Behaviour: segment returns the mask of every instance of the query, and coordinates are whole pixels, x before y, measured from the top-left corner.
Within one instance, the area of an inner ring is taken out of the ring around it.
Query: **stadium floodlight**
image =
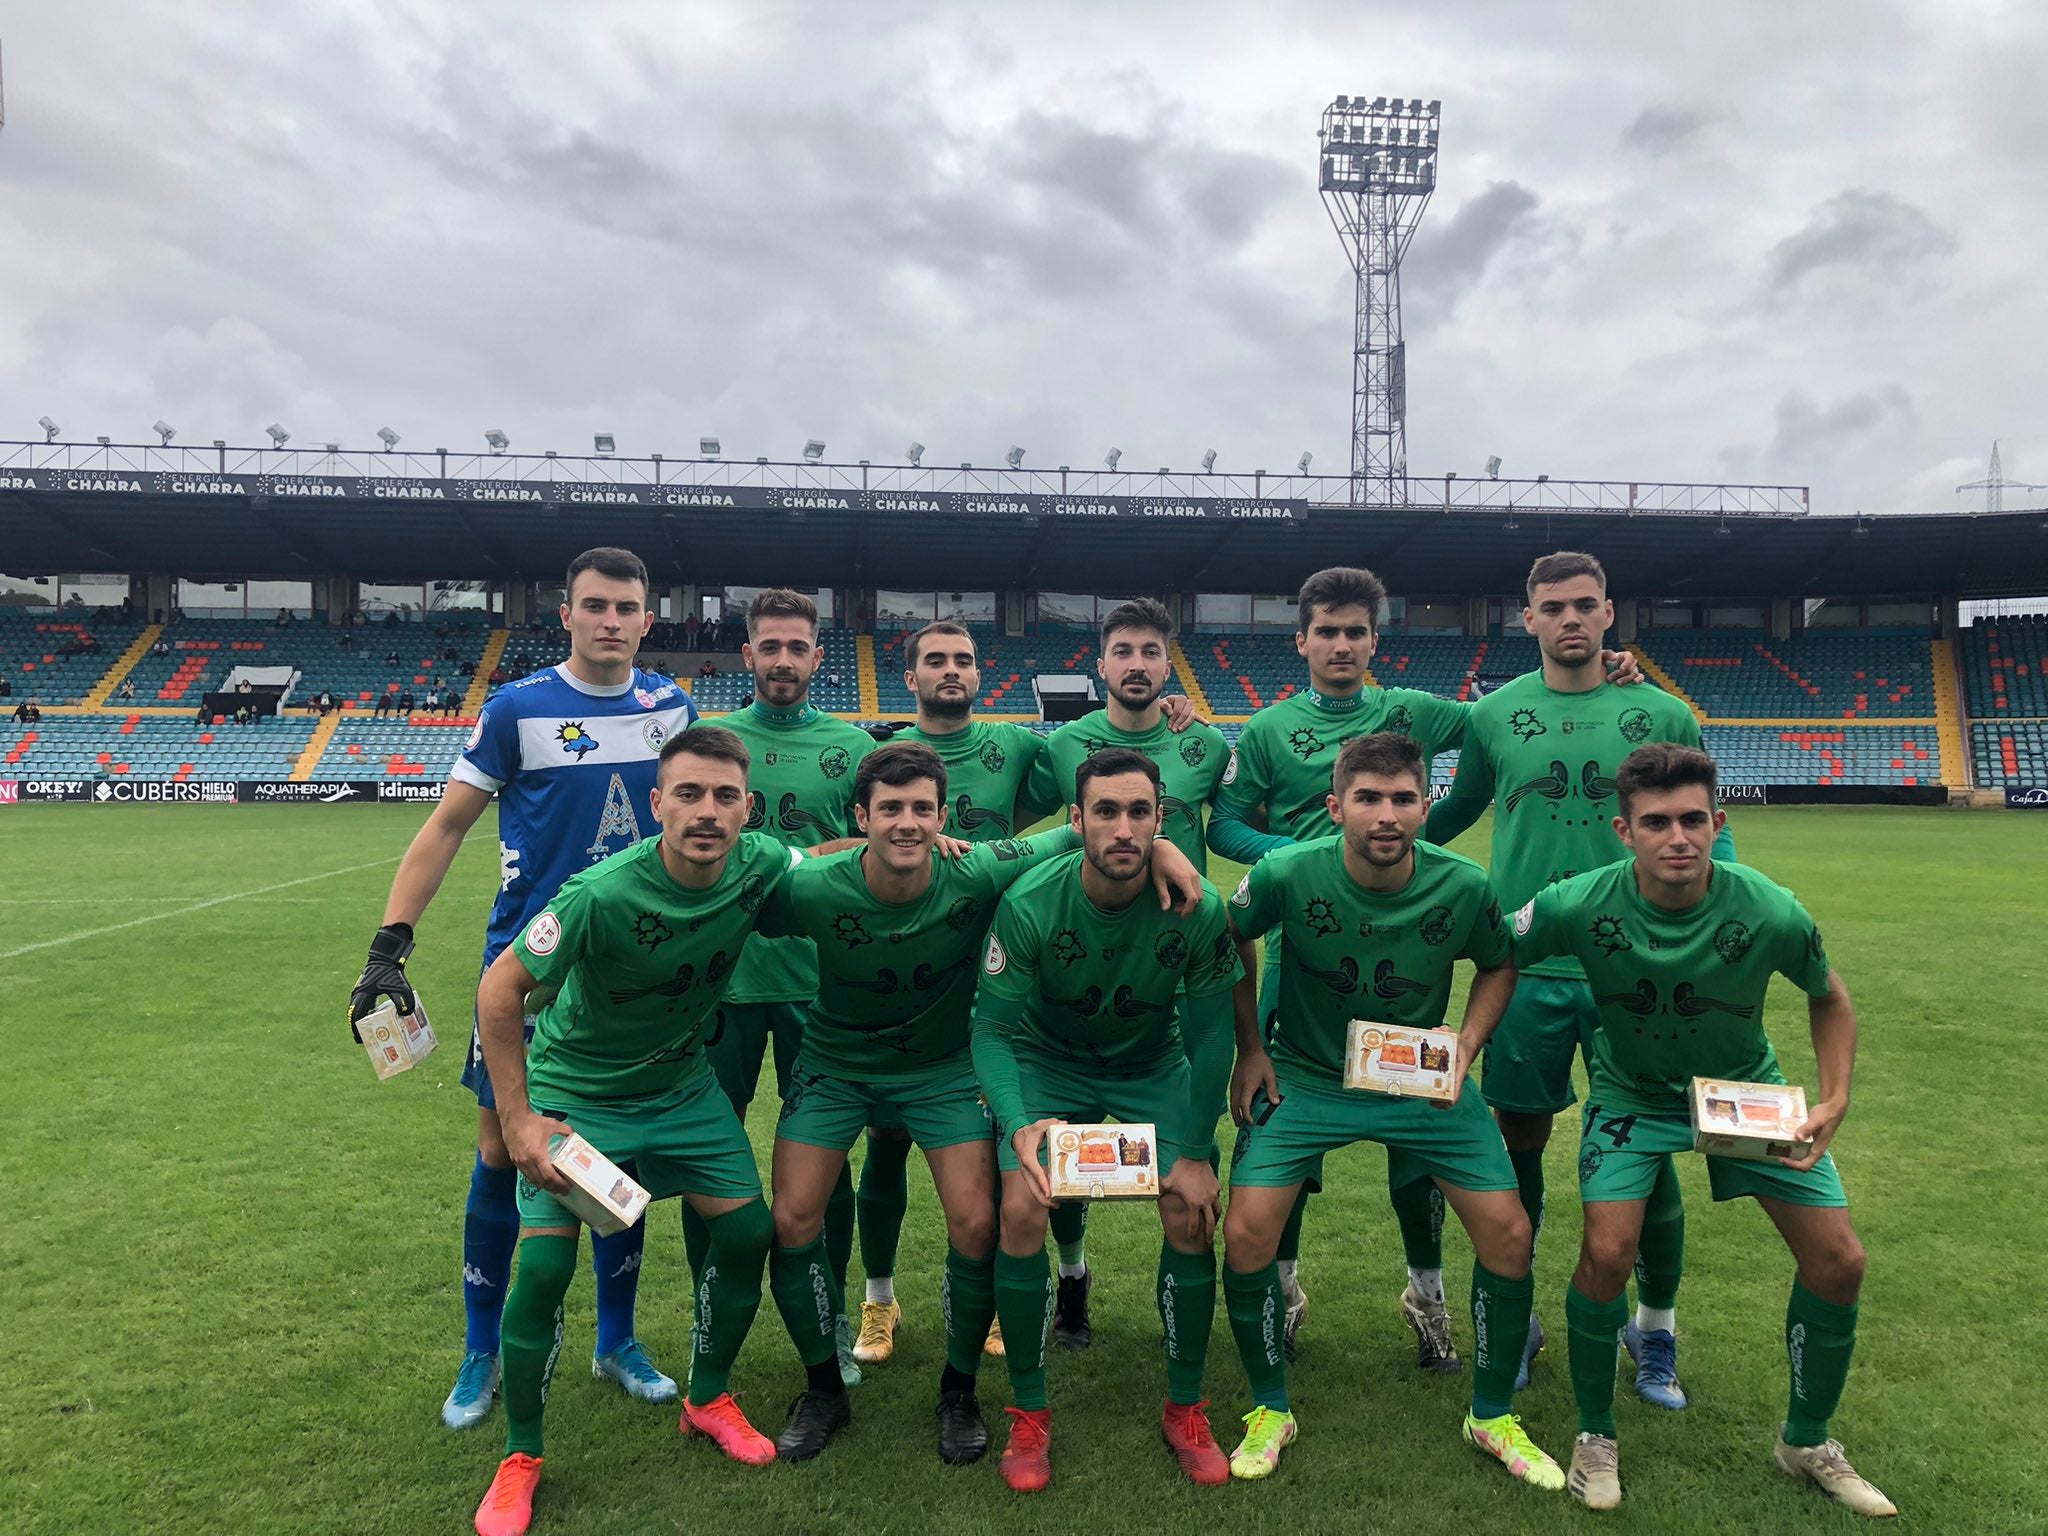
[[[47,442],[55,442],[60,429],[58,425],[47,414],[39,418],[39,425],[45,432]]]
[[[717,459],[722,451],[719,437],[714,436],[700,437],[699,447],[701,459]]]
[[[1212,448],[1206,451],[1201,460],[1203,473],[1212,472],[1217,456],[1216,451]]]
[[[1117,468],[1122,454],[1122,449],[1113,446],[1105,455],[1104,462],[1107,467],[1114,472]]]
[[[378,428],[376,435],[384,445],[384,452],[390,452],[401,440],[400,435],[388,426]]]
[[[1550,479],[1549,474],[1539,474],[1536,478],[1538,483],[1548,483]]]
[[[173,427],[161,419],[160,419],[154,423],[152,428],[160,437],[163,446],[167,446],[176,434]]]
[[[341,452],[342,446],[339,442],[327,442],[323,444],[324,451],[329,454],[335,454]]]
[[[1019,469],[1025,455],[1025,449],[1020,446],[1013,445],[1006,454],[1006,461],[1013,470]]]
[[[104,435],[99,435],[96,440],[100,446],[111,446],[111,437]]]
[[[1502,461],[1499,455],[1491,455],[1486,461],[1486,473],[1488,477],[1497,479]]]
[[[827,446],[823,440],[813,438],[806,440],[801,454],[805,462],[815,464],[821,462]]]
[[[1312,452],[1304,450],[1299,459],[1297,465],[1297,473],[1307,475],[1312,459]]]
[[[509,445],[509,438],[499,429],[489,429],[485,435],[485,439],[493,454],[502,454]]]
[[[594,434],[594,449],[596,454],[600,456],[610,456],[616,451],[614,434]]]
[[[921,462],[926,446],[920,442],[912,441],[905,450],[905,456],[909,464],[913,467],[921,467]]]
[[[279,424],[273,423],[265,429],[268,436],[272,439],[274,447],[281,449],[289,439],[290,433]]]
[[[227,444],[225,439],[213,439],[212,446],[217,450],[224,450]]]

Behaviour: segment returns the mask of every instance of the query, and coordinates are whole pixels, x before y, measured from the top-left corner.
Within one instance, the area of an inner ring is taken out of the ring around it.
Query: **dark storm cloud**
[[[1713,119],[1709,113],[1697,108],[1675,105],[1653,105],[1643,109],[1622,131],[1619,141],[1623,147],[1658,156],[1683,146],[1698,136]]]
[[[1422,225],[1411,246],[1415,276],[1404,296],[1412,301],[1409,328],[1423,331],[1443,321],[1469,291],[1479,283],[1502,250],[1533,223],[1540,201],[1537,194],[1516,182],[1496,182],[1460,206],[1442,223]]]
[[[1803,228],[1771,247],[1766,260],[1766,288],[1772,296],[1792,295],[1814,275],[1841,271],[1854,275],[1881,273],[1892,279],[1915,277],[1956,252],[1956,238],[1916,206],[1888,191],[1851,187],[1816,208]]]

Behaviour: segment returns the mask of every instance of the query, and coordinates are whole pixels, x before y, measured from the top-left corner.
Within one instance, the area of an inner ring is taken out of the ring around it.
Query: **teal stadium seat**
[[[117,611],[52,607],[0,608],[0,675],[7,677],[13,692],[5,708],[10,711],[16,702],[34,697],[43,706],[79,704],[144,627],[140,622],[121,622]],[[99,643],[97,651],[69,656],[62,654],[64,647],[87,635]]]

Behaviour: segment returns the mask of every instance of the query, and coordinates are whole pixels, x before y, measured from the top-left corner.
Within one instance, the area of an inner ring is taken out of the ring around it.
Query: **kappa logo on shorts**
[[[529,925],[525,935],[526,948],[534,955],[543,956],[553,953],[558,946],[562,935],[560,922],[552,912],[544,911]]]
[[[985,957],[984,968],[986,974],[993,975],[1001,974],[1006,967],[1007,957],[998,937],[991,933]]]

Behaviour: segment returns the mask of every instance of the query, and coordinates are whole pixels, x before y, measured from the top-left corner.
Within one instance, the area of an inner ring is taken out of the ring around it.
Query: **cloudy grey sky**
[[[495,425],[520,449],[579,449],[607,429],[627,452],[689,453],[711,431],[732,455],[789,457],[813,434],[838,458],[893,458],[915,437],[937,462],[994,462],[1015,441],[1035,464],[1094,464],[1113,442],[1131,466],[1288,467],[1306,446],[1323,469],[1347,462],[1352,283],[1314,187],[1318,113],[1336,92],[1442,98],[1441,183],[1405,267],[1412,472],[1473,474],[1495,452],[1512,476],[1809,482],[1816,510],[1950,510],[2000,435],[2008,474],[2048,481],[2048,282],[2044,282],[2047,8],[1986,0],[1726,0],[1714,6],[1521,3],[979,4],[383,1],[216,4],[29,5],[0,13],[7,109],[0,169],[0,438],[29,437],[47,412],[73,437],[137,441],[163,415],[190,441],[254,442],[277,419],[299,440],[366,446],[387,421],[411,447],[474,446]]]

